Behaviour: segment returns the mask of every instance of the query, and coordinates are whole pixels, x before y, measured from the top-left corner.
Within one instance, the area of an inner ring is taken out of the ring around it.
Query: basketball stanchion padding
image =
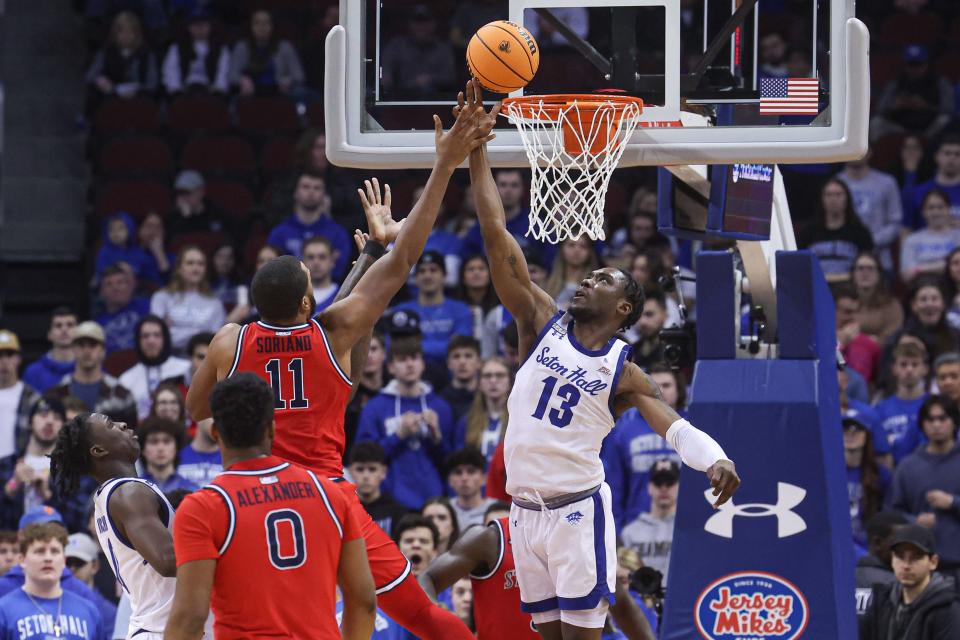
[[[506,98],[501,112],[518,128],[532,171],[530,226],[527,234],[541,241],[556,243],[586,235],[592,240],[606,239],[603,227],[605,198],[612,173],[617,166],[629,139],[640,122],[644,101],[635,97],[610,95],[572,94],[568,95],[536,95]]]

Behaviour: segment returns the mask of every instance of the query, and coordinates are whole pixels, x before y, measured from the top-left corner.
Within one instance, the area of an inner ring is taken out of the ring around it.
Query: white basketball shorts
[[[555,509],[533,510],[512,504],[510,518],[510,533],[521,597],[521,610],[532,614],[558,610],[564,611],[590,610],[613,603],[616,577],[616,547],[614,522],[611,506],[611,493],[607,484],[603,483],[595,493],[576,502]]]

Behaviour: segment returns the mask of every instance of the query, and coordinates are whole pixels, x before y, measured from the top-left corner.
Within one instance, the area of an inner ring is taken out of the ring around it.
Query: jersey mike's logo
[[[804,595],[794,584],[780,576],[771,573],[746,571],[726,575],[709,584],[700,595],[694,608],[696,625],[703,638],[710,640],[792,640],[801,637],[809,621],[809,607]]]
[[[717,512],[706,521],[704,527],[707,532],[724,538],[733,538],[733,522],[736,517],[776,517],[778,524],[778,538],[783,538],[798,534],[805,530],[807,526],[803,518],[792,510],[804,500],[806,489],[788,483],[777,482],[778,491],[776,504],[753,503],[736,505],[732,499],[719,507]],[[711,488],[703,492],[707,502],[712,505],[716,499]]]

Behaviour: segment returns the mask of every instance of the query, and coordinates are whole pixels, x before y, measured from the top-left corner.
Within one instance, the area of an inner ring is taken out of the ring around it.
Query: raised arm
[[[160,505],[156,494],[139,482],[126,482],[118,488],[109,503],[109,514],[111,519],[134,548],[159,574],[165,577],[175,577],[177,571],[175,557],[173,538],[158,515]]]
[[[482,568],[492,570],[499,554],[499,536],[496,530],[491,526],[482,527],[476,526],[466,531],[447,552],[438,557],[418,579],[421,586],[433,602],[437,602],[437,594],[452,586],[456,581]]]
[[[416,203],[399,233],[393,249],[374,264],[358,283],[351,295],[336,303],[320,314],[321,322],[329,328],[335,353],[342,362],[347,358],[352,347],[369,331],[385,310],[396,293],[404,284],[410,271],[421,254],[438,215],[449,180],[457,166],[465,160],[470,151],[492,138],[487,121],[478,116],[484,109],[473,100],[473,84],[467,84],[469,100],[451,129],[444,134],[439,116],[434,116],[437,157],[421,198]],[[382,198],[379,190],[368,189],[360,198],[366,198],[365,207],[373,199],[374,204],[382,204]]]
[[[485,147],[481,147],[470,154],[470,175],[480,228],[491,271],[492,280],[498,297],[517,321],[521,341],[520,352],[525,355],[539,331],[556,312],[556,305],[553,299],[530,280],[527,264],[517,241],[507,229],[504,209],[491,170]]]
[[[679,454],[683,462],[692,468],[706,473],[718,499],[714,504],[715,509],[726,502],[738,488],[740,481],[733,462],[729,460],[721,447],[714,439],[685,420],[664,401],[657,383],[634,363],[629,362],[624,365],[621,378],[616,390],[615,412],[617,416],[630,407],[636,407],[650,427],[670,444]]]

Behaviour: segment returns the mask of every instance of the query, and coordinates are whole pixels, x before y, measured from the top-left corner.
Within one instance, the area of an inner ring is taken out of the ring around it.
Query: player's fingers
[[[435,132],[435,138],[438,142],[442,134],[442,125],[439,117],[434,113],[433,117]]]
[[[365,179],[364,182],[366,192],[368,201],[372,204],[376,204],[376,199],[373,193],[372,185],[369,179]]]
[[[475,102],[475,94],[473,80],[469,79],[466,83],[466,90],[467,102],[472,106]]]
[[[459,92],[458,93],[457,100],[458,104],[457,106],[461,109],[465,106],[465,102],[464,93],[463,91]]]
[[[385,194],[384,198],[383,203],[387,208],[391,208],[391,190],[389,184],[384,185]]]
[[[490,115],[494,117],[495,119],[499,114],[501,109],[502,103],[498,101],[493,107],[490,112]]]
[[[363,190],[358,188],[357,191],[361,200],[364,210],[368,209],[370,205],[365,193]]]
[[[373,192],[376,204],[381,204],[382,202],[380,185],[379,184],[378,178],[374,177],[372,181],[373,185]]]

